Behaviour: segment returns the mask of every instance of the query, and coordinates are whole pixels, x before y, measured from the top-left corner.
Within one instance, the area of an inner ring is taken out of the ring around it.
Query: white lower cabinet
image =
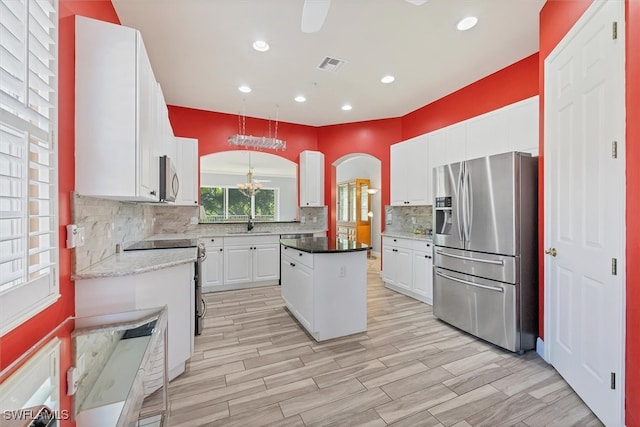
[[[367,264],[366,251],[335,253],[311,253],[297,250],[290,247],[282,246],[281,253],[281,295],[289,311],[312,336],[317,342],[366,331],[367,327],[367,282],[366,278]]]
[[[313,330],[313,270],[294,259],[287,256],[283,253],[281,260],[281,280],[283,284],[281,291],[282,296],[285,302],[294,315],[307,330]]]
[[[190,263],[134,275],[75,280],[75,309],[77,317],[82,317],[168,306],[168,356],[169,380],[173,379],[185,370],[185,362],[192,356],[194,341],[195,308],[194,263]]]
[[[201,238],[206,248],[206,258],[203,264],[202,273],[203,292],[212,292],[278,284],[280,277],[280,252],[279,235],[267,236],[253,236],[213,237]]]
[[[223,277],[224,265],[223,238],[219,237],[213,237],[200,240],[205,244],[206,253],[206,257],[202,264],[202,269],[201,273],[202,277],[202,293],[218,291],[224,282]]]
[[[386,287],[412,297],[428,304],[432,304],[433,297],[432,286],[432,243],[425,240],[418,240],[406,239],[388,236],[384,236],[382,240],[382,278]]]

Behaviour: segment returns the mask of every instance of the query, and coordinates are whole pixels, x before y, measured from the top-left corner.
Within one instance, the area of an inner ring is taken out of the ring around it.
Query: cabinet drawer
[[[211,247],[219,247],[223,246],[224,242],[224,238],[222,237],[203,237],[198,240],[206,245],[204,246]]]
[[[279,244],[280,239],[279,235],[249,235],[245,236],[224,237],[224,241],[225,245],[247,245],[270,244]]]
[[[395,247],[402,248],[409,250],[413,249],[412,243],[413,241],[409,239],[400,238],[396,237],[388,236],[383,236],[383,245]]]
[[[414,240],[410,243],[412,244],[412,249],[415,251],[426,252],[431,253],[433,249],[433,243],[429,241],[419,240]]]
[[[281,246],[281,256],[284,257],[290,258],[292,262],[301,264],[308,267],[312,269],[313,267],[313,254],[297,250],[290,247],[285,246]]]

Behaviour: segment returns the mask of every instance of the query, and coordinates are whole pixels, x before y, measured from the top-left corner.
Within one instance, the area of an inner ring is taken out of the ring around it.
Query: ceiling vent
[[[325,57],[321,63],[318,66],[319,69],[330,72],[337,72],[342,66],[346,61],[345,61],[338,59],[329,57]]]

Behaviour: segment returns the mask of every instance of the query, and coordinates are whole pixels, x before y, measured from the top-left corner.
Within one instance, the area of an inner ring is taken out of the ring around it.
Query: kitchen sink
[[[227,234],[233,235],[246,234],[264,234],[271,233],[273,232],[268,230],[266,231],[236,231],[228,232]]]

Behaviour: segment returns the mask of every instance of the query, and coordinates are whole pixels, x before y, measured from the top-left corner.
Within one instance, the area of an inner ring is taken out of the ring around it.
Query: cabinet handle
[[[211,237],[210,241],[213,242],[216,240],[212,238]]]
[[[223,250],[223,248],[220,248],[219,251],[222,252]]]
[[[397,242],[397,240],[395,239],[392,240],[395,242]]]
[[[303,256],[303,254],[301,253],[297,254],[300,256]]]
[[[195,203],[193,204],[196,204],[197,206],[198,202],[197,200],[193,202]]]
[[[156,195],[156,191],[155,190],[151,190],[153,191],[150,191],[150,195],[156,196],[154,195]]]
[[[296,264],[294,263],[290,263],[290,266],[295,267]]]

